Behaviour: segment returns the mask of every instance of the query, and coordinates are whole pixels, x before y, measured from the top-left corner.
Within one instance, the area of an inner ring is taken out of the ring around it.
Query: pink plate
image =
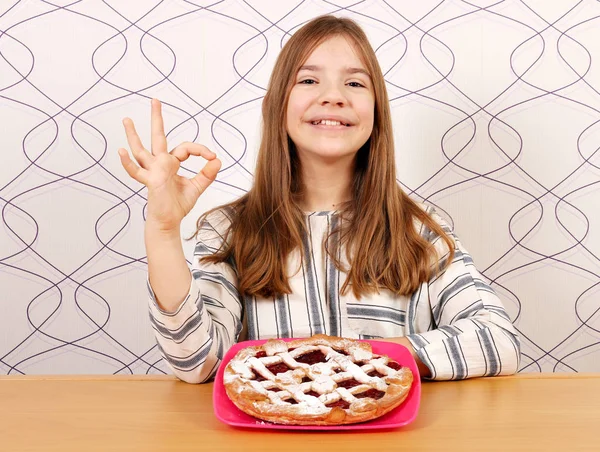
[[[249,415],[238,409],[228,397],[223,384],[223,376],[226,365],[241,348],[251,346],[262,345],[267,340],[254,340],[236,343],[226,354],[216,374],[213,391],[213,403],[215,415],[220,421],[233,426],[249,428],[299,430],[352,430],[385,429],[397,428],[411,423],[417,416],[420,402],[421,390],[421,384],[418,369],[415,361],[408,349],[401,345],[389,342],[368,340],[375,354],[385,354],[400,364],[411,369],[414,376],[414,382],[407,398],[401,405],[385,415],[368,422],[335,426],[304,426],[275,424],[260,420]],[[294,339],[282,339],[288,341]]]

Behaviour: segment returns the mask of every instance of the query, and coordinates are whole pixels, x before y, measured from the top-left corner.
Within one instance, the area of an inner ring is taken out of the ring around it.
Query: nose
[[[332,105],[343,106],[347,104],[347,100],[341,91],[337,86],[332,84],[323,87],[323,90],[319,98],[320,105]]]

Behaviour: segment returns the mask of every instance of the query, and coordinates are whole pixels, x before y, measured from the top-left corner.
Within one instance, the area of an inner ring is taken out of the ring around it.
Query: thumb
[[[198,188],[202,194],[210,184],[215,180],[218,173],[221,167],[221,161],[216,158],[215,159],[208,161],[204,167],[192,180]]]

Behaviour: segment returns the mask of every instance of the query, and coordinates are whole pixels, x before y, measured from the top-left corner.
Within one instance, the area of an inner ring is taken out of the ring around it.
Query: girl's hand
[[[132,120],[126,117],[123,121],[128,143],[132,153],[139,166],[131,159],[127,150],[122,148],[118,151],[123,167],[132,178],[148,187],[148,200],[147,223],[161,230],[168,231],[179,230],[181,221],[191,210],[199,197],[215,179],[221,166],[220,160],[216,158],[216,154],[203,145],[189,142],[184,142],[168,153],[160,102],[153,98],[151,110],[151,152],[145,149],[136,131]],[[201,156],[208,161],[204,167],[197,175],[190,179],[177,174],[181,162],[187,160],[190,155]]]

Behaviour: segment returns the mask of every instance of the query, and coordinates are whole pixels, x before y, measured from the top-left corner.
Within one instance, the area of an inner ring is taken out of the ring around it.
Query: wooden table
[[[237,429],[221,423],[212,412],[212,384],[196,385],[187,384],[170,377],[65,377],[0,377],[0,450],[9,452],[24,451],[262,451],[292,452],[301,451],[438,451],[531,450],[600,451],[600,375],[535,375],[518,376],[423,384],[421,408],[417,419],[407,427],[390,431],[344,432],[311,432]]]

